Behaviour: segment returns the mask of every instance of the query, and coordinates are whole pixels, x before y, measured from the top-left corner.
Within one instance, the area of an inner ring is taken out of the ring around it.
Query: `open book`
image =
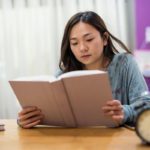
[[[96,70],[91,71],[74,71],[67,73],[65,73],[58,77],[57,79],[53,77],[27,78],[21,78],[17,80],[13,80],[9,81],[10,84],[14,92],[22,107],[29,106],[36,106],[41,109],[45,117],[44,118],[42,124],[49,125],[59,126],[72,127],[95,126],[108,126],[110,127],[115,126],[115,123],[109,118],[105,116],[101,108],[101,107],[105,105],[107,100],[112,100],[112,95],[107,73],[102,71]]]

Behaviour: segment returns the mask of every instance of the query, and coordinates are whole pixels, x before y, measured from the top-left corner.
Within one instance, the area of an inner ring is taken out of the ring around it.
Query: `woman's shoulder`
[[[119,53],[115,55],[113,59],[113,63],[125,65],[129,65],[130,63],[130,65],[135,62],[134,56],[132,54],[128,53]]]
[[[136,66],[137,64],[135,60],[133,55],[128,53],[117,53],[119,54],[115,54],[112,61],[109,66],[108,70],[112,70],[110,71],[115,70],[122,70],[132,67]]]
[[[115,55],[113,59],[114,60],[119,61],[124,60],[128,60],[128,61],[133,59],[133,55],[129,53],[119,53],[115,54]]]

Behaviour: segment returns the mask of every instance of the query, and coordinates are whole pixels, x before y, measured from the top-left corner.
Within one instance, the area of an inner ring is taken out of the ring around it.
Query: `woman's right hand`
[[[21,112],[19,112],[18,117],[18,123],[22,128],[26,128],[26,129],[36,126],[34,125],[38,125],[41,121],[44,116],[43,115],[40,109],[36,107],[32,106],[28,106],[28,107],[23,108]]]

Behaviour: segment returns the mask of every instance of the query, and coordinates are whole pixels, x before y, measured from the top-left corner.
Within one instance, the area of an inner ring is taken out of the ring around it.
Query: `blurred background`
[[[71,16],[79,11],[91,10],[97,12],[104,20],[108,28],[113,34],[124,42],[134,53],[140,68],[149,86],[150,84],[150,21],[149,16],[150,12],[149,8],[150,4],[150,0],[0,0],[0,119],[7,118],[16,118],[20,107],[15,96],[10,87],[8,81],[15,78],[23,76],[46,75],[54,74],[58,68],[58,65],[60,53],[60,48],[63,31],[67,21]]]

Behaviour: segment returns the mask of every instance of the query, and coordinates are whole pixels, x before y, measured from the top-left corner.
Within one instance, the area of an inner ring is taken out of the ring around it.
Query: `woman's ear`
[[[106,46],[108,42],[108,38],[109,36],[108,32],[105,32],[103,35],[104,46]]]

